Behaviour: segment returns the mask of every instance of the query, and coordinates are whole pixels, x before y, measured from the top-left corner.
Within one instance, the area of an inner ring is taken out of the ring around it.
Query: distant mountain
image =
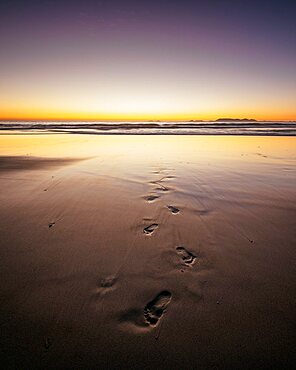
[[[230,118],[220,118],[215,121],[216,122],[255,122],[258,120],[252,119],[248,119],[246,118],[240,119],[234,118],[236,119]]]

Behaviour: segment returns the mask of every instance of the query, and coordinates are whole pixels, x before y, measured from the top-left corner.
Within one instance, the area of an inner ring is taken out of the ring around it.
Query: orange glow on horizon
[[[128,112],[120,113],[105,112],[103,113],[73,112],[57,111],[37,110],[32,109],[24,112],[18,110],[14,111],[9,110],[0,112],[0,120],[6,121],[13,120],[28,121],[32,120],[53,121],[123,121],[121,120],[130,121],[179,121],[202,120],[206,121],[215,120],[221,118],[232,118],[243,119],[245,118],[266,121],[296,121],[296,112],[278,112],[269,110],[268,113],[260,112],[253,113],[251,112],[248,113],[237,110],[206,113],[208,112],[200,113],[196,112],[172,113],[165,112],[156,114],[143,112],[144,113],[130,113]]]

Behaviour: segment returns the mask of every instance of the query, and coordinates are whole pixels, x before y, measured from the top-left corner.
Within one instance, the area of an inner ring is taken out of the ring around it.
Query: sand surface
[[[158,136],[102,136],[59,134],[44,135],[0,135],[0,266],[1,362],[9,369],[229,369],[290,368],[295,360],[296,252],[296,137]]]

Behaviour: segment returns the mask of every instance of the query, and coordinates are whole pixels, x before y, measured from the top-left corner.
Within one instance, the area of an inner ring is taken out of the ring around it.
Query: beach
[[[110,135],[16,132],[0,134],[0,264],[1,360],[7,369],[254,369],[290,368],[295,360],[296,248],[296,137],[256,136]]]

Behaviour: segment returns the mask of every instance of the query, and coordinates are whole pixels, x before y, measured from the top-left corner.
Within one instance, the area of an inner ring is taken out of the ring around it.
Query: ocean
[[[148,122],[129,122],[123,121],[121,122],[91,121],[0,121],[0,131],[5,132],[25,132],[36,133],[40,132],[53,133],[104,134],[112,135],[110,134],[155,135],[229,135],[242,135],[285,136],[296,136],[296,121],[201,121],[169,122],[150,121]]]

